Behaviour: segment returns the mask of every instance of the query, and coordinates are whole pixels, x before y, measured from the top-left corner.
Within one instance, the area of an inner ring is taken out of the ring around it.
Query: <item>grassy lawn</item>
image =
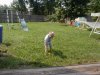
[[[3,26],[3,42],[0,46],[0,49],[3,50],[8,50],[7,55],[8,53],[8,56],[0,57],[0,68],[30,68],[43,67],[60,66],[75,65],[80,64],[84,64],[100,62],[100,35],[94,34],[89,38],[89,35],[90,31],[78,29],[78,28],[70,26],[65,26],[61,24],[57,23],[41,22],[30,22],[32,23],[28,23],[29,31],[30,32],[25,32],[22,30],[20,28],[19,24],[15,24],[15,29],[8,30],[6,24],[2,24]],[[44,37],[49,31],[53,31],[55,32],[55,36],[52,42],[53,44],[53,50],[51,54],[46,56],[44,53],[44,46],[43,41]]]

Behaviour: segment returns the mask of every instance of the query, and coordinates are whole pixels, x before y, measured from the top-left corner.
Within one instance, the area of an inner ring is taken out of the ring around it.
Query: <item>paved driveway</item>
[[[100,75],[100,64],[91,64],[87,65],[80,65],[74,66],[60,67],[45,68],[30,69],[16,69],[4,70],[0,70],[0,75]]]

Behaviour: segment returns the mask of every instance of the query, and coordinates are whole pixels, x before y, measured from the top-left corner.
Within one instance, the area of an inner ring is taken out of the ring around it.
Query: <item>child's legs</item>
[[[48,43],[44,41],[45,53],[47,53],[48,49]]]
[[[50,52],[52,50],[52,46],[50,41],[48,44]]]
[[[48,48],[46,44],[45,47],[45,53],[47,53]]]
[[[45,49],[45,53],[51,52],[52,48],[51,42],[44,42]]]

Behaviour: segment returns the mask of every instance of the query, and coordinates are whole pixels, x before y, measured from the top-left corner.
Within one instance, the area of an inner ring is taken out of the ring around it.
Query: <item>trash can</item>
[[[0,25],[0,43],[2,43],[2,33],[3,27],[4,26]]]

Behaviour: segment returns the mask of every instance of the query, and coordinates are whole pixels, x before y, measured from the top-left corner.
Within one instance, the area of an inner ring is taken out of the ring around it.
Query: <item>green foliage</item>
[[[44,15],[50,15],[54,12],[55,0],[29,0],[30,7],[34,8],[33,9],[33,14]]]
[[[89,0],[66,0],[68,1],[65,0],[64,1],[63,5],[65,6],[65,12],[67,17],[73,18],[81,16],[84,16],[87,8],[87,2],[88,4]]]
[[[89,4],[89,8],[90,12],[100,12],[100,0],[91,0]]]
[[[73,19],[80,16],[84,16],[87,11],[87,3],[90,1],[88,0],[60,0],[56,1],[56,3],[55,13],[58,17],[59,21],[61,19],[65,19],[67,17],[71,18],[72,19]]]
[[[13,9],[14,10],[21,11],[22,13],[27,11],[25,4],[25,0],[14,0],[11,5],[11,6]]]
[[[18,0],[20,7],[20,11],[22,12],[26,12],[27,10],[25,4],[25,0]]]
[[[14,24],[16,28],[16,30],[14,29],[8,30],[6,24],[2,24],[3,26],[3,42],[1,45],[1,49],[6,50],[8,50],[7,55],[7,56],[0,57],[0,68],[28,68],[43,67],[60,66],[74,65],[79,64],[84,64],[91,63],[100,62],[100,35],[92,34],[92,35],[89,39],[89,36],[88,38],[90,31],[82,30],[79,29],[71,26],[64,26],[60,23],[40,22],[34,22],[30,23],[27,23],[27,24],[29,28],[29,32],[24,32],[24,31],[20,29],[20,25],[18,23]],[[55,32],[55,36],[52,41],[53,47],[52,53],[51,54],[46,56],[44,52],[44,39],[45,35],[50,31],[54,31]]]
[[[50,21],[55,22],[59,19],[57,19],[57,15],[53,14],[52,15],[48,15],[47,17],[49,22]]]
[[[34,9],[33,10],[32,13],[38,15],[50,15],[54,14],[56,15],[58,20],[63,19],[67,17],[72,18],[72,19],[80,16],[84,16],[88,11],[89,10],[99,11],[99,9],[100,1],[98,0],[91,0],[93,1],[85,0],[21,0],[21,1],[19,0],[19,5],[18,2],[15,1],[12,5],[12,6],[16,6],[16,9],[20,10],[25,12],[26,11],[26,7],[25,4],[29,4],[30,7]],[[89,9],[88,7],[89,4]]]
[[[0,11],[5,10],[11,8],[6,5],[0,5]]]
[[[55,15],[57,16],[57,20],[64,19],[65,17],[65,13],[63,12],[65,12],[63,8],[62,9],[60,8],[55,8]]]
[[[17,10],[23,11],[24,12],[26,11],[26,7],[25,4],[29,4],[29,7],[33,8],[32,11],[33,14],[40,15],[50,15],[54,14],[56,15],[58,20],[63,19],[67,17],[71,18],[72,19],[73,19],[80,16],[80,17],[86,15],[89,11],[89,13],[92,12],[99,12],[100,10],[100,1],[98,0],[17,0],[20,2],[16,2],[18,1],[16,0],[12,3],[12,7],[16,9]]]
[[[21,8],[19,2],[16,0],[14,0],[12,4],[11,3],[11,7],[14,9],[12,10],[15,10],[21,11]]]
[[[46,11],[47,9],[47,14],[50,15],[54,13],[55,1],[56,0],[44,0],[44,4]]]

